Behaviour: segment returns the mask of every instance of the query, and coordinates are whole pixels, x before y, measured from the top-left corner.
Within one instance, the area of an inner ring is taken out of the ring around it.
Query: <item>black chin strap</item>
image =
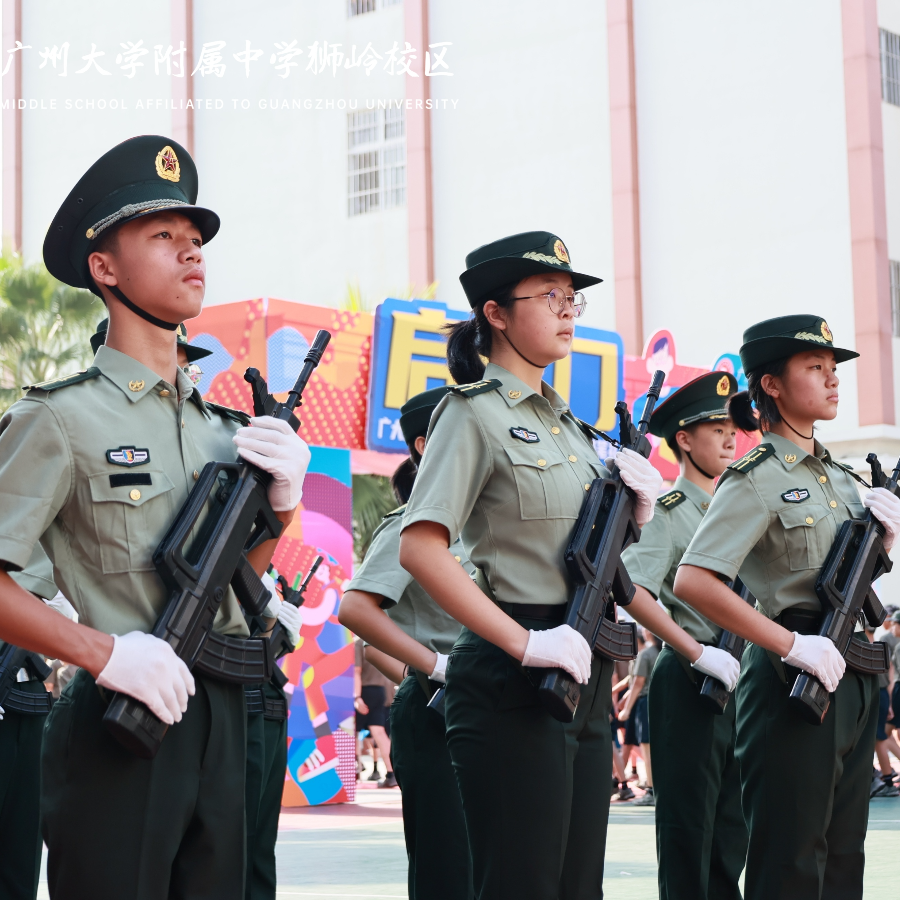
[[[105,285],[110,292],[124,305],[137,315],[152,324],[160,328],[173,332],[177,330],[180,323],[172,323],[166,322],[152,315],[139,307],[126,297],[117,285]]]
[[[806,440],[810,440],[814,438],[814,433],[808,436],[804,435],[795,429],[782,415],[781,419],[788,428],[796,434]]]
[[[515,346],[511,340],[506,332],[503,332],[504,337],[517,354],[530,365],[543,371],[546,367],[538,365],[534,363],[522,354]]]
[[[710,474],[700,467],[696,462],[689,451],[684,451],[691,463],[698,472],[705,477],[712,480],[715,479],[716,476]]]

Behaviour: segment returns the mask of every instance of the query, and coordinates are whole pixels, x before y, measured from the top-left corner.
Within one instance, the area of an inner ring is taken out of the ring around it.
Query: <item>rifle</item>
[[[885,611],[871,585],[878,577],[891,571],[892,563],[884,547],[885,529],[869,509],[863,519],[849,519],[843,522],[815,583],[815,591],[825,611],[818,634],[832,640],[845,659],[848,667],[863,674],[878,674],[888,671],[890,662],[888,645],[880,642],[872,643],[854,636],[855,626],[863,615],[874,628],[885,620]],[[811,724],[820,725],[830,705],[830,694],[813,675],[802,671],[796,678],[789,698],[797,712]],[[900,460],[887,481],[876,455],[871,453],[866,457],[872,472],[872,486],[885,488],[895,495],[900,495]]]
[[[567,567],[576,587],[575,594],[568,604],[564,622],[581,634],[593,650],[614,659],[632,659],[636,654],[636,630],[633,623],[616,623],[615,605],[628,605],[634,596],[634,587],[621,559],[622,552],[640,538],[640,527],[634,518],[635,496],[622,480],[614,463],[608,478],[595,478],[588,492],[565,556]],[[619,421],[619,440],[611,442],[649,457],[651,448],[646,432],[665,377],[665,372],[655,371],[638,428],[634,427],[626,404],[620,400],[614,408]],[[553,717],[564,723],[573,721],[582,687],[563,670],[554,669],[544,673],[539,689],[540,701]]]
[[[272,476],[246,461],[207,463],[185,503],[153,555],[154,566],[170,592],[168,601],[151,634],[168,642],[187,666],[235,683],[260,683],[271,677],[271,657],[262,640],[240,640],[213,633],[214,620],[230,583],[246,612],[258,616],[269,602],[269,592],[245,556],[258,545],[279,537],[283,528],[268,500],[267,491]],[[114,694],[103,719],[108,731],[126,748],[141,758],[154,758],[168,727],[142,703],[126,694]],[[243,377],[252,387],[255,415],[271,415],[288,423],[296,431],[300,424],[293,411],[302,404],[302,394],[330,339],[330,333],[320,330],[307,354],[299,376],[285,403],[275,401],[257,369],[249,368]]]
[[[49,692],[39,693],[30,693],[16,687],[18,671],[25,666],[33,675],[43,682],[51,676],[51,670],[37,654],[7,643],[0,650],[0,708],[7,712],[13,712],[30,716],[40,716],[49,714],[52,703],[52,696]]]
[[[314,561],[309,571],[297,589],[292,589],[284,575],[279,575],[277,579],[282,593],[283,601],[299,608],[305,601],[305,594],[312,579],[324,559],[323,555],[318,555]],[[273,660],[277,660],[285,655],[294,651],[295,647],[289,639],[288,632],[281,623],[276,621],[269,638],[269,646],[271,650]]]
[[[715,715],[723,715],[731,694],[722,682],[710,675],[706,675],[701,687],[700,694],[702,700]],[[723,631],[718,642],[718,649],[724,650],[740,663],[746,643],[745,639],[727,631]],[[733,581],[728,582],[728,586],[743,600],[753,607],[757,604],[756,598],[737,576]]]

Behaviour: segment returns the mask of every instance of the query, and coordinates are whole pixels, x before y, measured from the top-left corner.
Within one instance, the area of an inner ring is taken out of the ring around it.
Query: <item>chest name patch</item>
[[[512,436],[526,443],[535,443],[540,442],[539,436],[535,433],[523,427],[511,427],[509,430]]]
[[[107,450],[106,456],[108,461],[113,464],[128,467],[137,466],[149,462],[150,458],[149,450],[127,446]]]
[[[805,489],[796,489],[786,492],[781,495],[783,500],[790,503],[799,503],[805,500],[809,497],[809,491]]]

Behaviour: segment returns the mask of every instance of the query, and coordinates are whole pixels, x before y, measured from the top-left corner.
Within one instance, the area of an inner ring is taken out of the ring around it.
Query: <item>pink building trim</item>
[[[615,295],[616,326],[623,339],[626,353],[639,356],[643,346],[639,183],[634,48],[633,0],[607,0],[607,13],[613,233],[614,237]]]
[[[184,59],[184,77],[171,77],[173,105],[171,132],[171,136],[194,155],[194,110],[190,108],[182,108],[192,96],[193,45],[193,0],[171,0],[170,6],[171,22],[171,42],[173,49],[177,51],[183,41],[186,48]]]
[[[22,110],[18,109],[18,99],[22,97],[22,51],[14,53],[10,69],[2,80],[2,97],[5,105],[9,100],[7,108],[3,111],[2,164],[2,243],[5,250],[21,251],[22,245]],[[22,9],[21,0],[2,0],[2,27],[3,51],[11,50],[22,39]],[[0,72],[8,63],[8,52],[3,52],[0,62]]]
[[[887,246],[887,227],[880,77],[880,55],[876,0],[842,0],[842,20],[852,262],[856,349],[862,354],[857,362],[859,426],[895,423],[890,282]]]
[[[429,78],[425,76],[425,55],[428,48],[428,0],[404,0],[404,38],[416,51],[418,63],[418,78],[405,77],[407,101],[412,101],[412,108],[406,109],[407,158],[406,162],[409,270],[409,282],[419,293],[434,281],[431,125],[430,111],[424,107],[430,95]]]

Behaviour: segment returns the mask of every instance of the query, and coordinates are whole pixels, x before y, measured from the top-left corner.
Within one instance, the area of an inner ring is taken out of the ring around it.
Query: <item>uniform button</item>
[[[585,491],[589,491],[590,489],[590,485],[589,483],[585,483],[584,486]]]
[[[538,466],[542,467],[546,465],[546,460],[542,459],[538,459],[537,462]]]
[[[185,423],[183,419],[181,422],[181,427],[183,428],[185,427]]]
[[[199,473],[197,470],[193,470],[193,478],[195,481],[199,479]]]
[[[827,477],[823,475],[819,477],[819,482],[823,484],[827,482]]]
[[[812,525],[814,522],[814,520],[811,516],[807,516],[805,522],[806,520],[806,524]]]
[[[568,460],[573,463],[577,461],[577,457],[574,455],[568,455]]]
[[[131,499],[135,501],[139,500],[142,496],[140,490],[136,489],[131,490],[129,495]]]
[[[557,436],[560,432],[560,428],[555,426],[551,428],[551,433]]]
[[[454,556],[454,558],[457,562],[461,562],[461,557],[459,556]]]
[[[163,389],[159,392],[159,396],[164,397],[166,397],[170,396],[170,391],[167,389]]]
[[[832,500],[829,505],[830,505],[831,508],[835,508],[838,506],[837,505],[836,501]]]

